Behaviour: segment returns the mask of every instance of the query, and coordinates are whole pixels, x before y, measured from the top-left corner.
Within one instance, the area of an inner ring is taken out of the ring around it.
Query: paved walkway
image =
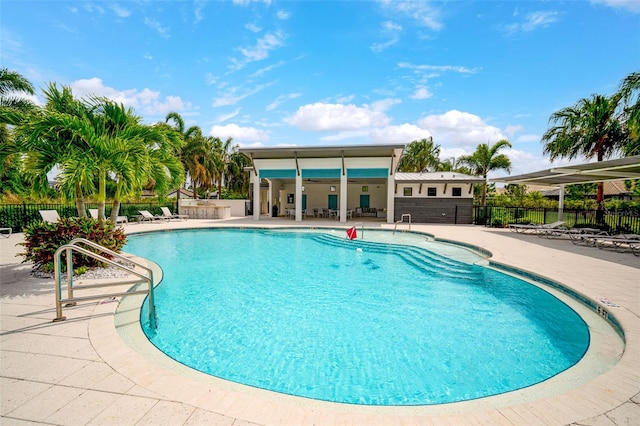
[[[500,230],[471,226],[414,225],[413,228],[444,238],[481,246],[492,252],[492,260],[543,275],[566,285],[599,304],[620,323],[625,333],[625,347],[603,320],[592,331],[592,359],[598,362],[585,361],[558,378],[522,391],[468,402],[426,407],[363,407],[312,401],[259,390],[215,379],[178,366],[137,338],[127,315],[113,315],[119,303],[110,298],[65,309],[66,321],[54,323],[55,310],[52,280],[35,278],[30,275],[30,266],[14,255],[21,250],[22,233],[0,239],[0,424],[5,425],[39,424],[74,425],[194,425],[367,424],[513,424],[640,425],[640,257],[573,245],[567,240],[547,240]],[[256,225],[249,217],[224,221],[192,220],[167,224],[133,224],[125,226],[128,233],[170,228]],[[292,221],[280,220],[259,220],[259,226],[292,226]],[[337,223],[308,220],[301,225],[336,227]],[[117,311],[127,311],[134,298],[128,297]],[[389,228],[386,224],[372,222],[365,226]]]

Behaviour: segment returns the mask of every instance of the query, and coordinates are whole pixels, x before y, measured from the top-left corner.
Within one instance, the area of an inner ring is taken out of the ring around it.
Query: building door
[[[337,210],[338,206],[338,198],[337,194],[329,194],[328,197],[328,208],[333,210]]]
[[[360,206],[358,207],[365,208],[369,208],[370,206],[370,196],[361,194],[360,197]]]
[[[307,196],[308,195],[304,194],[302,196],[302,210],[306,210],[307,206]]]

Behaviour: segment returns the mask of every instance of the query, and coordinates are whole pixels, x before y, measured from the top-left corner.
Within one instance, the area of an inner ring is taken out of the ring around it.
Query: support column
[[[339,217],[341,223],[346,223],[347,205],[348,194],[347,193],[347,177],[345,172],[341,176],[340,182],[339,203]]]
[[[559,197],[558,218],[559,221],[562,221],[563,219],[564,197],[564,194],[565,186],[563,183],[561,186],[560,184]]]
[[[253,181],[253,220],[258,221],[261,213],[260,204],[260,180],[259,175],[255,175]]]
[[[387,223],[390,224],[394,223],[395,207],[394,203],[395,199],[395,175],[389,175],[387,179]]]
[[[302,179],[301,174],[298,173],[296,176],[295,185],[295,221],[298,222],[302,221]]]

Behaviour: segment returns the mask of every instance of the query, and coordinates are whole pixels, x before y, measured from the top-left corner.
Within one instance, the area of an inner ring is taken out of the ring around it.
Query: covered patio
[[[393,223],[393,216],[395,188],[394,184],[395,172],[403,152],[405,145],[398,144],[380,145],[268,148],[243,148],[239,150],[251,161],[252,202],[255,221],[262,216],[275,217],[284,215],[298,221],[311,216],[321,219],[336,219],[342,223],[357,217],[373,217]]]

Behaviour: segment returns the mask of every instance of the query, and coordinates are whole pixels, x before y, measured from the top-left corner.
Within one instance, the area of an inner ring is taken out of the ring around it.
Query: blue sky
[[[0,64],[23,75],[38,87],[37,103],[43,104],[41,89],[51,82],[70,86],[77,97],[106,96],[130,106],[148,123],[162,121],[169,111],[178,111],[189,125],[199,125],[207,135],[231,138],[241,146],[297,146],[405,143],[432,136],[442,148],[441,159],[472,153],[478,144],[508,139],[514,148],[505,152],[513,162],[512,175],[550,167],[542,152],[541,136],[547,128],[550,114],[594,93],[611,95],[625,76],[640,69],[640,0],[558,1],[268,1],[60,1],[0,0]]]

